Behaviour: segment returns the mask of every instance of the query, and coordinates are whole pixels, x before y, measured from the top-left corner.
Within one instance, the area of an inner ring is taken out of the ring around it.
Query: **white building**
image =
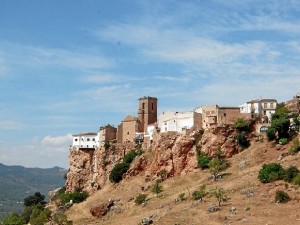
[[[187,129],[191,129],[195,124],[195,119],[197,115],[202,115],[193,111],[188,111],[190,112],[163,112],[159,117],[159,121],[158,125],[161,133],[169,131],[174,131],[181,132]]]
[[[93,132],[87,132],[89,133],[84,133],[73,135],[73,138],[72,147],[74,147],[77,149],[94,149],[97,147],[99,147],[99,133]]]
[[[147,129],[144,135],[145,137],[149,137],[150,141],[154,140],[153,139],[153,133],[157,126],[156,122],[155,124],[149,124],[147,127]]]
[[[267,116],[269,121],[271,121],[272,115],[273,113],[274,115],[277,105],[277,100],[275,99],[259,99],[255,100],[252,100],[239,106],[241,114],[242,113],[252,113],[263,116]]]

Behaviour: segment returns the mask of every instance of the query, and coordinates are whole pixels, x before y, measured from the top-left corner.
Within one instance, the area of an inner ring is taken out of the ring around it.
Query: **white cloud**
[[[28,143],[23,143],[20,145],[11,147],[7,147],[0,146],[0,159],[2,163],[9,165],[23,165],[29,167],[36,167],[47,168],[55,166],[59,166],[64,168],[68,168],[68,161],[69,147],[72,143],[72,134],[67,134],[62,136],[54,136],[48,135],[42,138],[36,137],[32,138]]]
[[[59,136],[53,137],[49,135],[43,138],[41,142],[43,144],[41,145],[48,146],[66,146],[72,142],[72,135],[70,134],[68,134],[64,136]]]

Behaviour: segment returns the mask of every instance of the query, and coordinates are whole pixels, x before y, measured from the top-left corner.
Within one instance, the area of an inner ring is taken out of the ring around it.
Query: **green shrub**
[[[300,142],[297,136],[296,138],[294,138],[292,142],[292,146],[290,147],[289,152],[291,154],[295,154],[299,152],[300,150]]]
[[[207,156],[200,156],[198,159],[198,166],[202,169],[210,168],[209,167],[209,163],[211,160],[211,158]]]
[[[289,201],[290,199],[289,195],[285,192],[280,190],[277,190],[276,193],[275,198],[275,202],[281,203],[285,203]]]
[[[109,176],[109,180],[112,182],[117,183],[121,181],[122,179],[123,174],[127,172],[129,168],[129,164],[125,163],[119,163],[114,166],[114,167],[111,171]]]
[[[63,194],[62,194],[60,198],[63,205],[71,201],[72,199],[73,203],[78,203],[82,202],[88,197],[88,193],[86,192],[68,192]]]
[[[249,141],[245,135],[244,133],[239,133],[241,134],[238,134],[236,138],[237,142],[240,146],[244,148],[248,148],[250,146],[250,142]]]
[[[29,206],[40,205],[44,206],[46,205],[46,201],[44,201],[45,197],[43,194],[42,196],[40,192],[35,192],[35,194],[31,196],[26,197],[24,200],[24,206]]]
[[[198,200],[202,201],[203,197],[205,197],[206,193],[206,187],[205,185],[201,185],[198,191],[194,191],[192,194],[192,196],[194,200]]]
[[[261,182],[263,183],[267,183],[282,179],[283,179],[284,175],[285,175],[285,171],[280,164],[276,163],[272,163],[268,164],[264,164],[262,168],[263,169],[260,169],[258,177]]]
[[[279,139],[279,144],[280,144],[284,145],[288,143],[288,139],[286,138],[283,138]]]
[[[156,194],[158,196],[159,193],[162,192],[162,187],[160,183],[160,181],[156,181],[153,185],[152,188],[152,192]]]
[[[267,137],[269,141],[275,140],[276,136],[277,129],[276,131],[276,129],[272,127],[268,127],[267,132],[266,130]]]
[[[286,170],[284,176],[284,181],[289,182],[291,182],[299,173],[299,169],[295,166],[291,166],[287,169]]]
[[[233,126],[239,131],[241,132],[243,131],[247,131],[245,132],[249,131],[249,124],[245,119],[241,118],[237,118],[235,121]]]
[[[59,225],[72,225],[73,223],[72,221],[68,221],[67,216],[63,213],[59,213],[55,215],[53,219],[54,221],[55,222]]]
[[[300,186],[300,173],[298,173],[294,178],[292,181],[293,184]]]
[[[166,169],[163,169],[159,171],[158,175],[162,181],[166,180],[168,176],[168,173]]]
[[[12,213],[4,220],[3,220],[2,224],[5,225],[21,225],[26,224],[26,222],[23,217],[19,215],[16,213]]]
[[[137,155],[137,154],[135,150],[132,150],[128,152],[124,157],[124,158],[123,162],[127,164],[130,164]]]
[[[178,195],[178,199],[181,201],[182,201],[186,200],[185,195],[185,193],[181,193]]]
[[[135,198],[135,202],[137,205],[141,205],[142,203],[146,202],[147,196],[146,194],[140,194]]]
[[[40,210],[42,209],[35,208],[32,212],[30,219],[30,221],[29,221],[31,225],[40,225],[44,224],[48,221],[50,220],[51,216],[51,211],[50,209],[46,209]]]

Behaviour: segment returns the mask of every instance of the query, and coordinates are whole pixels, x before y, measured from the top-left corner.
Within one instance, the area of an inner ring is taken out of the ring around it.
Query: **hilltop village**
[[[220,127],[228,125],[232,125],[237,118],[252,119],[256,119],[255,129],[257,133],[265,133],[271,123],[272,114],[274,114],[278,104],[277,99],[268,99],[260,98],[255,100],[251,100],[239,106],[224,106],[214,105],[198,107],[191,111],[181,112],[174,112],[170,111],[164,112],[158,117],[158,99],[155,97],[142,97],[138,99],[138,105],[137,116],[127,115],[121,122],[117,128],[109,124],[105,126],[101,126],[98,132],[90,132],[77,134],[73,135],[73,141],[71,147],[72,150],[85,149],[95,149],[99,147],[103,147],[106,143],[142,143],[146,146],[150,146],[154,137],[165,132],[174,131],[181,133],[190,130],[194,131],[216,127]],[[293,98],[285,102],[285,107],[292,112],[300,113],[300,93],[297,93]]]

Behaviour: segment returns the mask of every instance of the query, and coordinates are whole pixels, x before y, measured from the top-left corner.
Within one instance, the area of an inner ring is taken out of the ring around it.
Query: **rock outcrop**
[[[124,180],[128,179],[133,176],[143,173],[150,177],[156,177],[163,169],[166,173],[167,177],[175,176],[188,173],[198,169],[197,160],[197,151],[201,151],[210,156],[214,154],[214,152],[220,148],[225,155],[229,157],[239,152],[240,148],[234,139],[236,135],[235,130],[229,127],[219,127],[200,132],[185,132],[181,134],[177,132],[167,132],[163,133],[157,137],[154,143],[146,149],[143,149],[144,153],[134,159],[128,171],[123,176]],[[84,190],[92,192],[100,188],[107,183],[110,171],[116,164],[122,162],[124,155],[131,150],[138,146],[133,143],[127,144],[115,144],[106,150],[102,147],[95,150],[79,150],[71,149],[69,158],[70,164],[70,168],[67,176],[66,187],[66,191]]]

